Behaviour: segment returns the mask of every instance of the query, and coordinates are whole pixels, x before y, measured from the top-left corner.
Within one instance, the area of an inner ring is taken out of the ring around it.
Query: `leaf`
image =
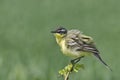
[[[72,67],[74,72],[78,72],[80,69],[84,69],[84,65],[82,64],[75,64],[73,67],[73,64],[67,64],[69,65],[65,66],[65,68],[61,70],[60,69],[58,73],[62,76],[66,76],[67,74],[67,73],[71,72]]]
[[[82,64],[75,64],[74,69],[75,72],[77,72],[81,69],[84,69],[84,65]]]

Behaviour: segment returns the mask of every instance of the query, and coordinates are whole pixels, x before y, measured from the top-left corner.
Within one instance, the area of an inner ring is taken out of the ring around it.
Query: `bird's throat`
[[[59,44],[60,45],[62,38],[58,37],[56,37],[56,41],[58,45]]]

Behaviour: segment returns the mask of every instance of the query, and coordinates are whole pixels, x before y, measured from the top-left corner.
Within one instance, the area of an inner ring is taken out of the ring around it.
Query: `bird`
[[[71,61],[72,64],[75,64],[81,60],[81,58],[83,58],[88,55],[93,55],[101,61],[106,67],[107,68],[112,71],[112,70],[103,60],[100,55],[100,53],[98,49],[97,49],[92,37],[88,36],[83,34],[80,30],[76,29],[67,30],[66,28],[59,26],[61,27],[59,27],[53,31],[50,32],[53,33],[55,37],[57,43],[60,47],[63,54],[65,55],[73,58]]]

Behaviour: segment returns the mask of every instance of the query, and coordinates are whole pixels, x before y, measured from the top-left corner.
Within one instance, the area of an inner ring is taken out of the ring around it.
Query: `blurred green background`
[[[113,71],[112,72],[105,68],[105,66],[99,62],[96,58],[91,56],[86,58],[82,59],[80,63],[82,63],[85,65],[85,69],[71,75],[70,80],[120,80],[120,63],[119,65],[120,57],[120,1],[118,0],[0,0],[0,80],[63,80],[62,78],[58,78],[58,71],[68,64],[70,58],[63,55],[61,53],[60,49],[56,43],[54,38],[50,31],[55,29],[57,26],[61,25],[67,28],[68,29],[73,29],[73,28],[81,30],[84,33],[93,37],[97,45],[97,46],[101,53],[101,55],[106,62],[108,64],[109,64]]]

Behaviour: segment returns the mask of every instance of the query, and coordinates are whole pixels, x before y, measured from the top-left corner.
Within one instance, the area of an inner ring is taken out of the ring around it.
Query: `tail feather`
[[[106,67],[107,68],[112,71],[112,70],[102,59],[98,53],[94,53],[95,56],[103,63]]]

